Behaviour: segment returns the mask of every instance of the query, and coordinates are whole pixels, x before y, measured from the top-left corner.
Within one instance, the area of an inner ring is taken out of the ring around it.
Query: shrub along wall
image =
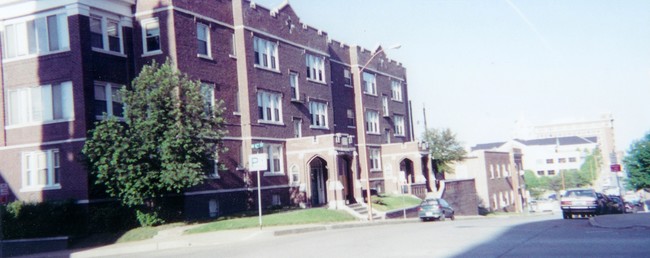
[[[24,203],[19,201],[15,201],[5,206],[1,206],[0,212],[3,212],[2,217],[2,226],[3,234],[5,239],[33,238],[45,237],[77,235],[85,232],[85,218],[83,209],[72,201],[66,201],[35,203]]]

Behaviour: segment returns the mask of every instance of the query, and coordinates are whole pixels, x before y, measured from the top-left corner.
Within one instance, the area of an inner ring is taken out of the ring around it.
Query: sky
[[[403,63],[407,70],[408,93],[412,102],[416,136],[422,134],[424,117],[422,110],[426,106],[426,120],[429,128],[450,128],[466,146],[512,139],[516,120],[523,120],[533,125],[595,120],[604,114],[613,114],[616,145],[619,151],[628,150],[631,143],[650,132],[650,1],[552,0],[474,0],[289,0],[290,4],[302,22],[327,32],[330,38],[352,45],[359,45],[371,50],[379,44],[385,47],[401,44],[401,48],[387,51],[388,57]],[[282,4],[284,0],[259,0],[254,2],[271,9]]]

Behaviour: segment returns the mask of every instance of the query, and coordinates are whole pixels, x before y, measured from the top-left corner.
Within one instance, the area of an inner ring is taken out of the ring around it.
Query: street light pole
[[[370,185],[370,172],[368,166],[368,160],[366,140],[366,126],[363,107],[363,72],[377,55],[385,51],[383,48],[374,53],[365,63],[364,65],[359,68],[356,78],[354,78],[356,87],[354,87],[355,103],[355,115],[357,123],[362,120],[363,122],[362,126],[357,126],[358,152],[359,153],[358,160],[362,172],[365,172],[366,186],[366,197],[368,213],[368,218],[371,223],[373,221]],[[355,63],[358,64],[359,58],[358,47],[351,48],[351,63]],[[398,49],[402,46],[398,44],[390,47],[387,49]]]

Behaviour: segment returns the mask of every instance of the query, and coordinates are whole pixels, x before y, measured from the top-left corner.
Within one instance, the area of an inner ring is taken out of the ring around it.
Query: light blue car
[[[434,220],[444,220],[449,217],[452,221],[455,219],[454,211],[452,207],[443,199],[439,198],[426,198],[420,205],[418,210],[418,214],[419,218],[423,221]]]

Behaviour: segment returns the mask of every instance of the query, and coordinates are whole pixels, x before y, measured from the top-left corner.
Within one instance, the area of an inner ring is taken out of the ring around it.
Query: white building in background
[[[614,119],[612,114],[605,114],[594,120],[589,120],[541,125],[530,125],[522,120],[516,122],[513,138],[528,141],[532,139],[540,139],[559,138],[573,136],[580,137],[596,143],[601,152],[601,168],[598,181],[596,183],[596,187],[603,191],[618,188],[617,173],[610,173],[610,165],[620,163],[624,153],[616,150],[615,141]],[[533,164],[523,161],[527,169]],[[552,166],[549,166],[546,170],[546,175]],[[556,158],[555,162],[559,162]]]

